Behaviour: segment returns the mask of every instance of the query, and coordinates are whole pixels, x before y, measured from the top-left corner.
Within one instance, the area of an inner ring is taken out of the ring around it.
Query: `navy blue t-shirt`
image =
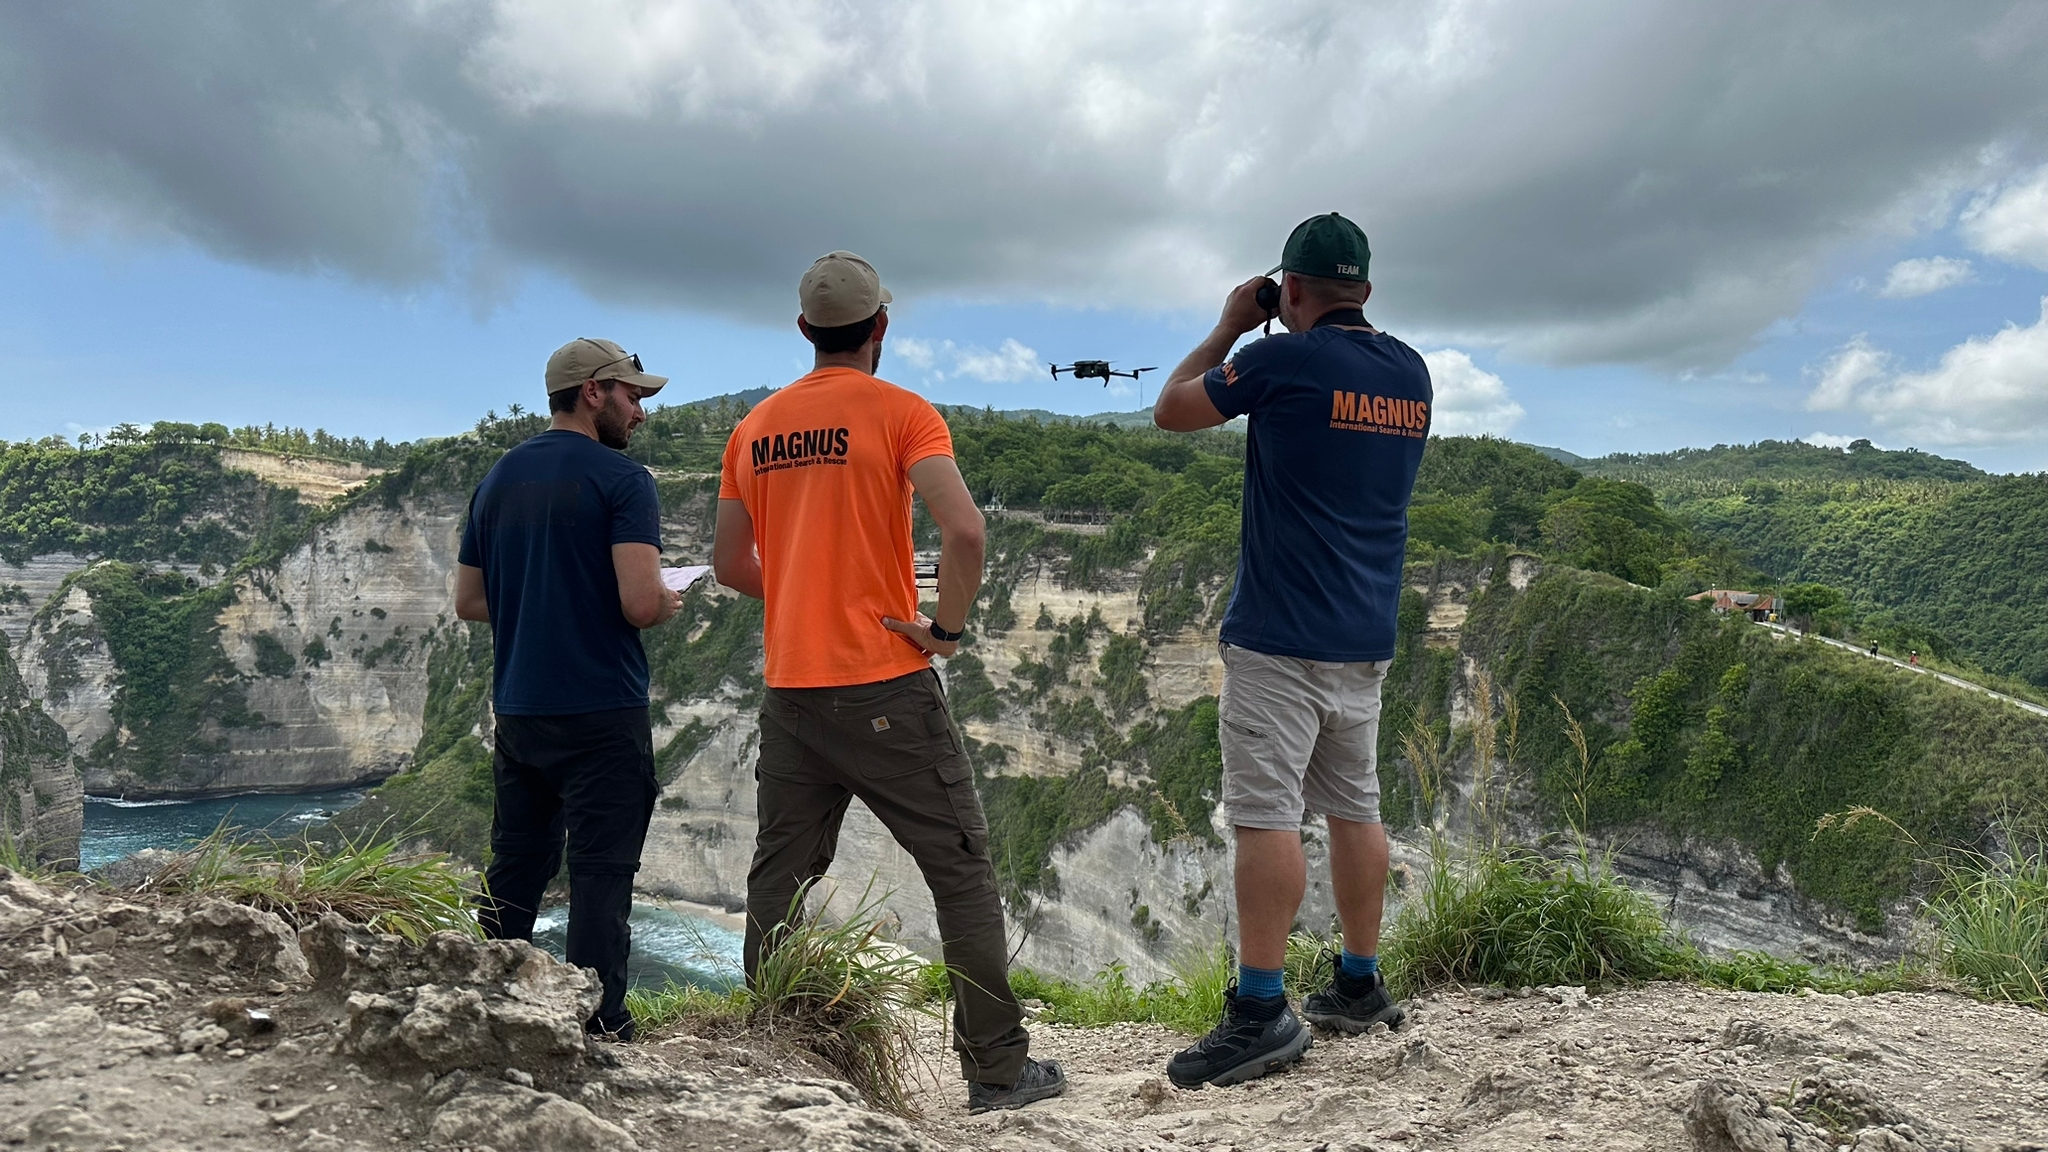
[[[1375,661],[1393,658],[1410,495],[1427,438],[1433,392],[1427,368],[1417,352],[1385,333],[1327,326],[1258,340],[1204,376],[1206,394],[1224,416],[1249,415],[1239,563],[1235,585],[1221,631],[1224,642],[1263,653],[1334,662]]]
[[[508,451],[490,471],[472,497],[459,555],[460,563],[482,569],[494,640],[495,674],[493,701],[496,712],[509,715],[561,715],[648,706],[649,673],[638,630],[623,617],[610,546],[620,543],[660,545],[658,500],[653,478],[642,465],[578,432],[549,429]]]

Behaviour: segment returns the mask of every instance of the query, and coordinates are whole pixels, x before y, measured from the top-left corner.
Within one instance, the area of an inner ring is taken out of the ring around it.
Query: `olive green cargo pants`
[[[936,673],[928,669],[891,680],[849,687],[768,690],[762,709],[757,784],[758,835],[749,875],[744,960],[750,980],[759,963],[763,941],[785,922],[799,887],[829,870],[848,801],[858,796],[916,862],[933,896],[946,962],[954,973],[953,1043],[968,1081],[1009,1085],[1020,1077],[1029,1047],[1020,1007],[1008,983],[1005,921],[987,845],[988,828],[958,736],[954,732]]]

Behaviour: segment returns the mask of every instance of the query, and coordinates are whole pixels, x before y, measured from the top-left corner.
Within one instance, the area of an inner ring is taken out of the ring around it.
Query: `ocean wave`
[[[102,804],[119,808],[139,808],[189,805],[199,801],[188,798],[178,798],[147,800],[128,800],[124,798],[88,795],[83,798],[88,803]]]

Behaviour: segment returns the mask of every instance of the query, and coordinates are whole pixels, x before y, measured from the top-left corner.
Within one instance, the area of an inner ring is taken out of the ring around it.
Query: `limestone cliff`
[[[1201,823],[1163,836],[1144,808],[1154,783],[1140,760],[1110,764],[1103,777],[1127,797],[1098,823],[1070,831],[1051,846],[1043,884],[1011,892],[1011,934],[1019,962],[1041,970],[1083,976],[1120,961],[1140,980],[1162,977],[1185,950],[1209,946],[1232,931],[1230,838],[1219,811],[1205,807]],[[1836,957],[1880,954],[1887,945],[1801,896],[1789,876],[1724,838],[1675,836],[1629,827],[1611,837],[1623,875],[1662,896],[1674,921],[1708,947]],[[962,721],[972,745],[1004,751],[1000,766],[983,778],[984,796],[1019,778],[1061,779],[1086,771],[1101,734],[1063,730],[1052,708],[1016,704],[1034,695],[1027,679],[1073,633],[1072,622],[1098,617],[1104,625],[1086,649],[1099,654],[1116,637],[1143,638],[1137,573],[1101,581],[1102,591],[1064,587],[1054,564],[1028,568],[1007,591],[1021,616],[1039,623],[981,637],[970,650],[1003,704],[992,715]],[[650,835],[640,882],[652,891],[707,903],[739,906],[752,847],[756,721],[750,708],[708,698],[672,708],[658,743],[697,724],[708,730],[666,786]],[[842,888],[885,890],[907,940],[930,946],[938,939],[932,910],[915,865],[857,804],[847,817],[833,874]],[[1222,683],[1211,588],[1201,623],[1146,643],[1143,666],[1147,716],[1170,712],[1215,694]],[[1475,706],[1470,685],[1481,665],[1458,650],[1468,606],[1493,576],[1470,564],[1413,569],[1413,595],[1427,605],[1429,645],[1454,660],[1451,723],[1469,729]],[[1402,811],[1405,766],[1390,760],[1382,765],[1395,834],[1395,907],[1409,875],[1424,864],[1423,833]],[[1311,880],[1299,923],[1325,930],[1334,912],[1314,819],[1307,833]],[[1553,828],[1525,785],[1512,798],[1517,835],[1533,843]],[[1069,703],[1084,699],[1106,710],[1103,677],[1089,659],[1058,695]],[[1475,835],[1469,805],[1446,798],[1436,819],[1456,839]],[[1501,566],[1509,592],[1526,591],[1541,566],[1526,556]],[[1446,791],[1463,796],[1475,788],[1471,757],[1453,758]],[[947,670],[956,707],[964,690],[956,670]],[[992,802],[992,821],[1005,814]]]
[[[200,716],[196,739],[159,767],[139,762],[135,733],[121,726],[123,668],[92,591],[92,566],[63,564],[68,557],[40,557],[22,573],[51,588],[38,612],[12,614],[29,690],[61,724],[87,791],[131,797],[312,789],[376,780],[404,768],[419,737],[425,685],[421,647],[449,620],[460,504],[422,499],[393,510],[375,502],[352,507],[315,527],[307,540],[270,565],[245,571],[215,590],[220,605],[203,627],[222,658],[210,674],[234,693],[244,716]]]

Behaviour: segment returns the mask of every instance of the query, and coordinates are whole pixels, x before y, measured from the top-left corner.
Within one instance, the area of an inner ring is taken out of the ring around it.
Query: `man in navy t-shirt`
[[[632,1019],[625,1007],[632,881],[657,794],[649,710],[649,672],[638,631],[671,619],[681,600],[661,579],[659,506],[652,476],[622,453],[645,414],[640,401],[667,383],[610,341],[578,339],[555,352],[545,372],[552,426],[504,454],[472,496],[457,570],[457,615],[493,625],[495,742],[492,855],[478,917],[490,939],[530,939],[542,894],[560,868],[566,841],[571,890],[567,961],[597,970],[604,994],[588,1030],[631,1039]]]
[[[1304,998],[1303,1011],[1312,1022],[1354,1033],[1405,1019],[1377,971],[1377,948],[1389,852],[1380,822],[1376,756],[1381,684],[1393,657],[1410,494],[1429,430],[1433,395],[1427,369],[1418,353],[1365,321],[1370,247],[1358,226],[1332,212],[1302,222],[1287,239],[1276,282],[1258,276],[1231,292],[1216,329],[1173,373],[1154,407],[1158,427],[1186,432],[1249,417],[1239,565],[1221,636],[1225,675],[1219,706],[1225,812],[1235,828],[1240,971],[1218,1028],[1168,1063],[1169,1078],[1182,1087],[1240,1082],[1297,1061],[1310,1044],[1309,1032],[1289,1008],[1281,985],[1287,937],[1305,891],[1306,869],[1300,831],[1306,812],[1327,817],[1332,885],[1344,934],[1327,986]],[[1276,316],[1290,333],[1261,339],[1224,361],[1238,337]]]

